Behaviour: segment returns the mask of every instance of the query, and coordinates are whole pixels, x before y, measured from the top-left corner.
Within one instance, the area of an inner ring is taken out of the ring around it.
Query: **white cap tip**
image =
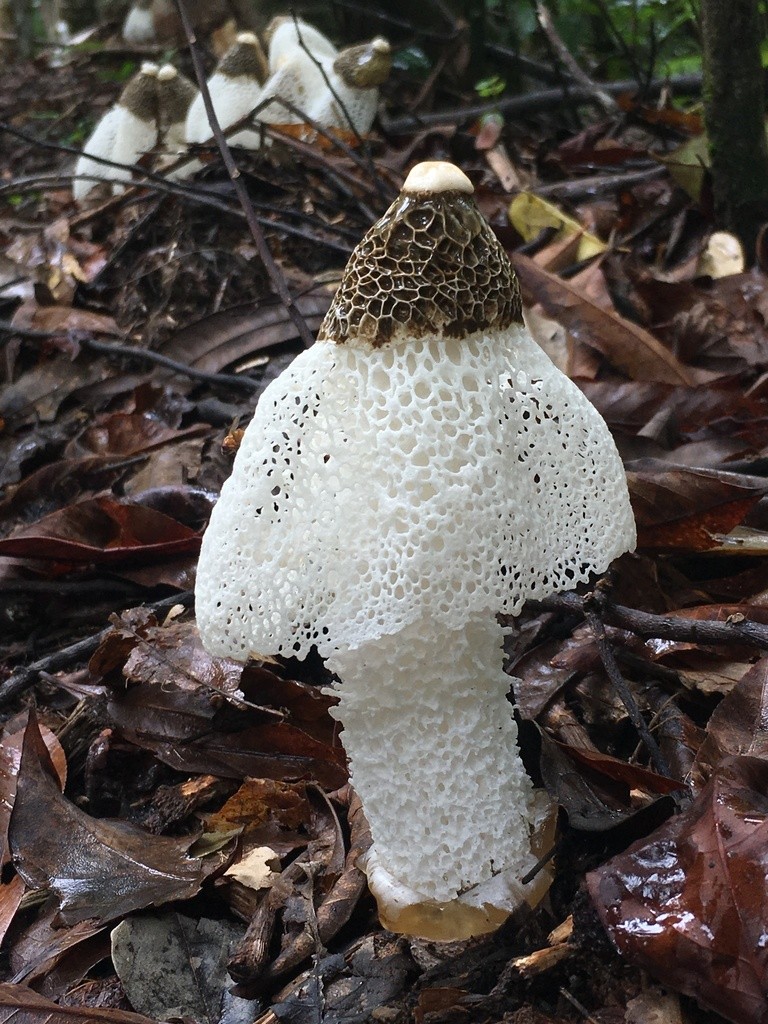
[[[236,37],[236,43],[241,44],[256,46],[259,45],[257,36],[252,32],[239,32]]]
[[[474,187],[468,177],[454,164],[444,161],[426,161],[418,164],[411,169],[403,185],[403,192],[429,192],[458,191],[471,194],[474,192]]]
[[[142,63],[140,69],[141,74],[152,77],[157,77],[159,69],[156,63],[147,61]]]
[[[170,64],[165,64],[158,70],[157,76],[160,81],[168,81],[174,79],[178,74],[177,68]]]
[[[384,37],[379,36],[373,39],[371,43],[371,46],[374,51],[380,53],[389,53],[391,49],[390,44]]]

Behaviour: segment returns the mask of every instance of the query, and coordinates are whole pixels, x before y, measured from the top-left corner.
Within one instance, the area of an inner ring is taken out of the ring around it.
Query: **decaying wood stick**
[[[624,628],[643,638],[664,639],[686,643],[713,645],[746,644],[768,651],[768,626],[745,618],[733,617],[725,622],[691,619],[680,616],[655,614],[615,604],[608,599],[602,604],[602,616],[606,623]],[[564,611],[584,616],[584,597],[570,593],[556,595],[540,601],[530,601],[526,606],[530,611]]]
[[[418,127],[460,123],[495,111],[511,116],[532,114],[556,108],[567,99],[581,103],[595,103],[594,93],[577,85],[571,88],[556,88],[537,91],[521,95],[503,96],[487,103],[470,105],[460,108],[420,114],[411,114],[388,121],[379,114],[384,131],[395,134],[407,133]],[[666,88],[682,93],[699,93],[702,85],[702,75],[697,73],[653,80],[642,94],[650,96],[658,95]],[[637,92],[640,87],[635,78],[608,83],[599,83],[599,87],[611,96]]]

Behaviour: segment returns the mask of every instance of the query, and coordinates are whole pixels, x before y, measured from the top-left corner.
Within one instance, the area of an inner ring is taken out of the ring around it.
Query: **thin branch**
[[[623,36],[617,27],[612,17],[611,12],[605,0],[596,0],[604,20],[615,40],[621,53],[634,74],[639,85],[650,84],[644,81],[645,76],[633,50],[626,42]]]
[[[604,625],[595,608],[599,604],[596,595],[591,595],[583,604],[585,619],[595,639],[600,657],[607,675],[621,700],[635,728],[645,745],[654,768],[659,774],[671,778],[670,767],[655,738],[651,733],[628,684],[622,675],[611,644],[607,637]]]
[[[232,387],[252,393],[259,389],[259,384],[249,378],[232,374],[216,373],[208,373],[188,366],[160,353],[130,345],[101,342],[89,337],[77,339],[82,346],[98,353],[113,357],[123,357],[140,360],[158,365],[195,380],[211,384]]]
[[[246,377],[242,377],[232,374],[210,373],[192,368],[158,352],[126,344],[104,342],[100,342],[76,330],[63,329],[58,331],[33,329],[14,325],[11,321],[0,320],[0,332],[32,339],[48,339],[65,336],[74,338],[81,347],[112,357],[125,357],[155,364],[171,370],[179,374],[205,383],[239,389],[252,393],[259,389],[258,384]]]
[[[343,101],[333,86],[324,66],[306,45],[303,39],[299,22],[296,13],[292,11],[293,21],[300,47],[312,62],[320,73],[326,86],[341,110],[347,122],[349,128],[365,156],[368,173],[380,200],[384,199],[384,190],[376,170],[367,142],[361,135],[353,121]],[[306,121],[306,117],[303,113],[299,115]]]
[[[605,599],[602,606],[602,614],[605,622],[628,630],[643,638],[667,640],[705,645],[747,644],[768,651],[768,626],[752,620],[733,618],[724,622],[709,620],[691,619],[680,616],[664,616],[646,612],[613,603],[610,599]],[[525,607],[532,611],[558,611],[585,616],[585,599],[577,594],[565,593],[552,596],[541,601],[529,601]]]
[[[110,626],[98,633],[68,646],[36,661],[28,666],[15,669],[12,673],[0,686],[0,707],[5,706],[36,683],[41,673],[55,673],[90,658],[114,627]],[[144,606],[151,613],[167,611],[179,604],[189,608],[194,603],[194,591],[186,591]]]
[[[500,112],[509,116],[528,115],[557,108],[566,100],[587,104],[596,102],[593,91],[578,87],[540,90],[522,95],[514,95],[498,98],[483,104],[476,104],[449,110],[419,114],[410,114],[390,121],[380,115],[380,121],[385,132],[392,134],[408,133],[415,128],[459,123],[494,112]],[[700,93],[702,82],[701,73],[694,73],[653,80],[644,94],[648,96],[659,95],[665,87],[687,94]],[[610,95],[620,95],[624,93],[637,93],[639,86],[635,78],[608,83],[599,83],[600,88]]]
[[[538,20],[553,50],[572,78],[580,87],[591,93],[598,104],[608,115],[615,115],[619,109],[615,100],[599,85],[592,80],[580,66],[563,41],[555,26],[550,12],[543,0],[536,0],[536,10]]]
[[[177,6],[189,47],[190,54],[211,130],[240,203],[260,257],[277,294],[284,305],[306,348],[314,345],[314,339],[289,290],[283,273],[272,255],[240,174],[218,120],[211,98],[193,27],[184,0],[176,0]]]

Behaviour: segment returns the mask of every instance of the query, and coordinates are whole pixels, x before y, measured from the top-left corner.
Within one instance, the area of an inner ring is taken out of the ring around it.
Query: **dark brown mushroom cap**
[[[259,40],[255,33],[243,32],[238,34],[232,47],[224,54],[216,68],[216,74],[222,74],[231,78],[243,76],[251,77],[262,83],[265,79],[267,71],[267,61]]]
[[[161,128],[182,122],[185,118],[191,104],[197,94],[197,89],[187,77],[179,73],[176,68],[171,65],[165,65],[158,71],[157,82],[157,90],[159,113],[159,120]]]
[[[459,169],[447,163],[420,164],[409,176],[399,197],[364,237],[350,259],[335,298],[320,329],[317,340],[342,344],[363,344],[378,348],[404,338],[416,339],[430,335],[456,339],[484,330],[500,330],[522,322],[520,288],[506,253],[474,202],[471,184]]]
[[[334,69],[345,84],[352,88],[367,89],[378,87],[386,81],[391,71],[392,63],[392,55],[389,43],[382,37],[377,37],[371,42],[346,48],[338,55],[333,64]]]
[[[157,65],[145,61],[138,73],[128,82],[121,94],[118,103],[144,122],[157,120],[158,113],[157,92]]]

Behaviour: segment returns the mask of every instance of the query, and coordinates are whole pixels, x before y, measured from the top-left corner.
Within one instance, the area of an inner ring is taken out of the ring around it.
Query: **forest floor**
[[[708,241],[713,229],[697,114],[622,97],[608,115],[569,103],[481,123],[475,115],[415,120],[403,114],[412,99],[436,109],[460,102],[395,75],[385,93],[388,120],[361,149],[290,137],[260,153],[235,153],[253,210],[297,310],[315,333],[350,252],[419,159],[453,159],[475,182],[478,203],[514,260],[535,337],[605,417],[625,462],[639,534],[637,553],[621,557],[603,584],[526,607],[510,637],[508,651],[525,765],[560,807],[551,887],[544,901],[488,936],[446,946],[383,932],[355,858],[366,843],[365,824],[346,785],[346,767],[318,661],[239,665],[204,653],[195,629],[193,591],[199,539],[258,395],[301,349],[295,324],[279,301],[217,150],[188,188],[169,190],[154,182],[79,208],[65,176],[90,124],[116,99],[130,54],[108,51],[8,65],[0,76],[0,373],[0,698],[4,723],[0,753],[0,1021],[206,1022],[414,1021],[424,1024],[503,1021],[518,1024],[768,1021],[766,917],[768,594],[768,279],[761,265],[745,270]],[[556,207],[573,220],[558,230]]]

